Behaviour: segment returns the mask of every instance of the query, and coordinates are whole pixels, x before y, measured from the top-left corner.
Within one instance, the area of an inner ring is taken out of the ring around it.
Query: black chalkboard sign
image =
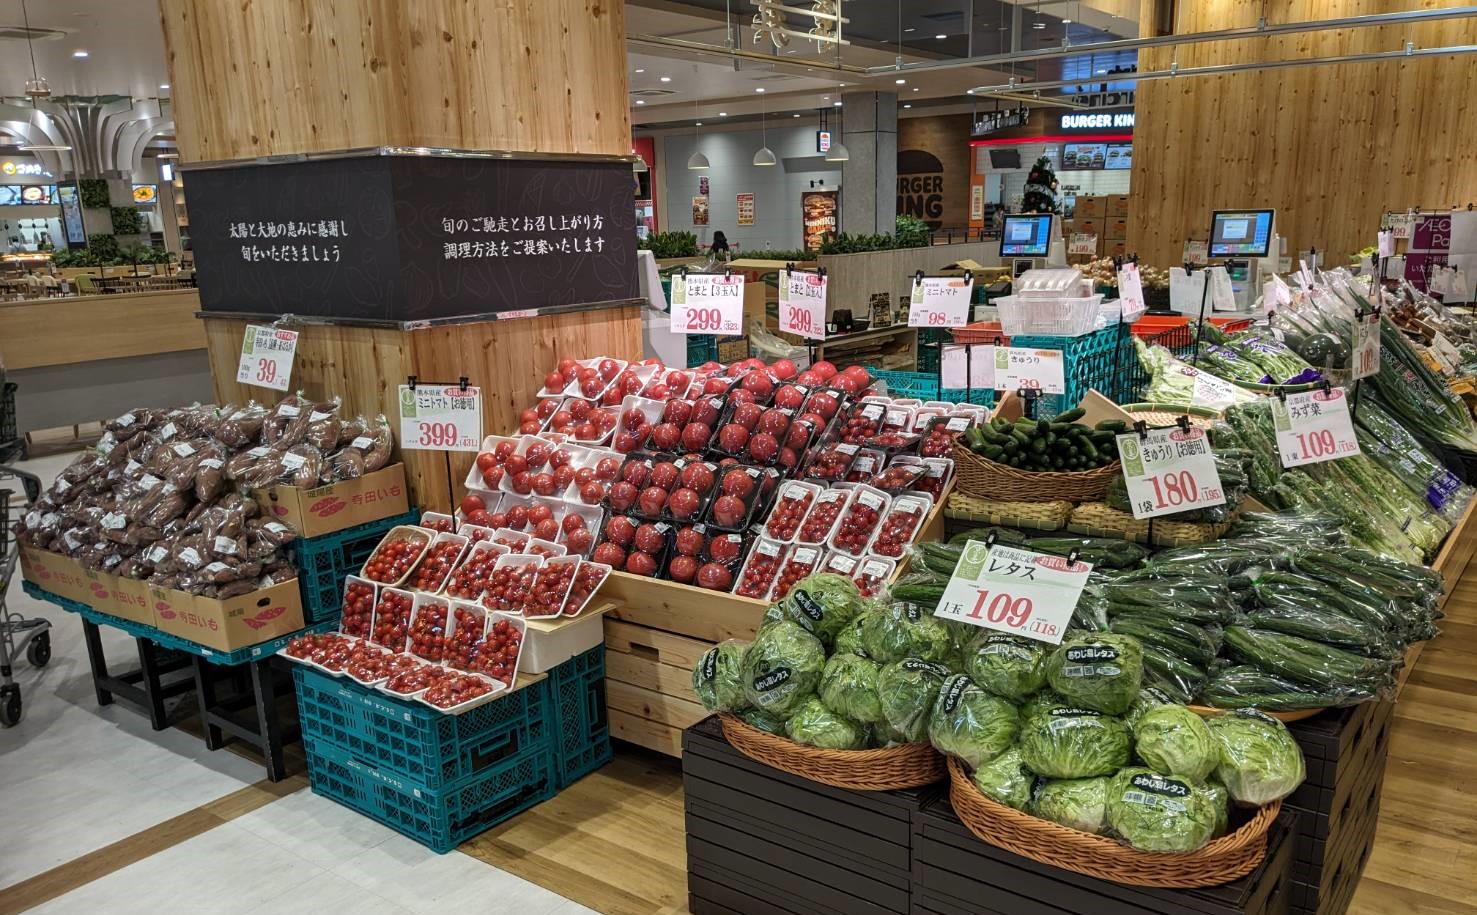
[[[621,162],[376,155],[364,157],[195,169],[187,173],[190,218],[202,305],[204,311],[318,316],[350,320],[421,321],[477,314],[610,302],[638,297],[631,167]]]

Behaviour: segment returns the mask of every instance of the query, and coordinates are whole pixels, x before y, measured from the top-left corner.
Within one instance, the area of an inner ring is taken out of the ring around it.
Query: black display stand
[[[286,778],[284,745],[298,739],[301,733],[296,713],[283,716],[278,706],[278,697],[294,697],[290,673],[282,663],[274,666],[275,656],[268,656],[236,666],[215,665],[200,657],[194,657],[194,684],[197,691],[206,747],[213,751],[223,748],[230,738],[239,739],[257,748],[263,755],[268,777],[273,782]]]
[[[90,620],[82,619],[82,626],[96,698],[100,706],[112,705],[117,697],[140,709],[149,720],[153,731],[165,730],[171,723],[164,705],[164,700],[189,691],[195,685],[189,677],[172,678],[168,675],[190,669],[190,658],[167,650],[144,638],[135,638],[139,660],[139,668],[125,673],[110,673],[98,625]]]

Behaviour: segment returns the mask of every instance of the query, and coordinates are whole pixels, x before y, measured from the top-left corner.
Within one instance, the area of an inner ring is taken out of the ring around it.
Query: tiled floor
[[[53,914],[99,911],[150,914],[188,909],[197,913],[355,912],[364,915],[474,911],[526,915],[573,915],[592,911],[538,886],[458,852],[440,856],[383,826],[303,789],[179,842],[161,841],[162,850],[119,869],[105,865],[75,878],[79,886],[28,911]],[[25,716],[18,727],[0,731],[0,825],[6,836],[0,848],[0,912],[27,910],[7,888],[58,868],[64,876],[70,862],[263,780],[261,763],[226,751],[208,752],[199,738],[175,728],[153,733],[143,715],[123,705],[97,706],[78,618],[23,594],[17,575],[5,598],[10,609],[51,620],[53,658],[41,671],[20,660],[14,670],[24,692]],[[104,648],[124,668],[136,655],[132,639],[104,627]],[[54,456],[21,465],[49,482],[68,461]]]

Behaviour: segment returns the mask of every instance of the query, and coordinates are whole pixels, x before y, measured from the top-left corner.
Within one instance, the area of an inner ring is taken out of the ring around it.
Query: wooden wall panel
[[[200,308],[198,289],[170,291],[35,299],[0,304],[0,366],[14,370],[200,349],[205,347],[205,337],[194,313]]]
[[[916,216],[938,227],[962,227],[968,224],[969,189],[972,166],[972,150],[970,146],[971,117],[966,114],[900,119],[897,124],[899,161],[897,214]],[[904,174],[903,169],[909,150],[920,150],[938,159],[942,171],[932,174]],[[910,211],[907,205],[910,201],[927,205],[935,198],[940,207],[939,215]],[[926,179],[938,178],[939,186],[937,192],[914,193],[916,179]]]
[[[1185,238],[1207,236],[1211,209],[1238,207],[1275,207],[1290,253],[1313,247],[1331,252],[1327,263],[1344,263],[1347,254],[1373,243],[1381,213],[1411,207],[1440,207],[1477,201],[1477,148],[1466,139],[1477,96],[1477,59],[1469,55],[1438,59],[1349,64],[1142,82],[1138,87],[1128,248],[1155,265],[1179,263]],[[1361,29],[1141,51],[1140,70],[1163,69],[1176,59],[1181,67],[1394,50],[1409,39],[1421,47],[1477,43],[1477,20],[1465,19],[1416,26]],[[1364,15],[1451,4],[1394,0],[1219,0],[1178,3],[1176,33],[1255,25],[1260,15],[1275,23]]]

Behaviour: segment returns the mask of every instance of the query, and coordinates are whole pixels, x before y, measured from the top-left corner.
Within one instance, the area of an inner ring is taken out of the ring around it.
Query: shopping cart
[[[44,667],[51,658],[50,621],[40,618],[26,618],[9,610],[6,605],[6,595],[18,562],[18,548],[12,529],[14,523],[26,509],[40,497],[41,482],[38,477],[12,467],[0,465],[0,726],[11,727],[19,722],[23,711],[21,691],[13,676],[13,662],[22,652],[33,667]]]

